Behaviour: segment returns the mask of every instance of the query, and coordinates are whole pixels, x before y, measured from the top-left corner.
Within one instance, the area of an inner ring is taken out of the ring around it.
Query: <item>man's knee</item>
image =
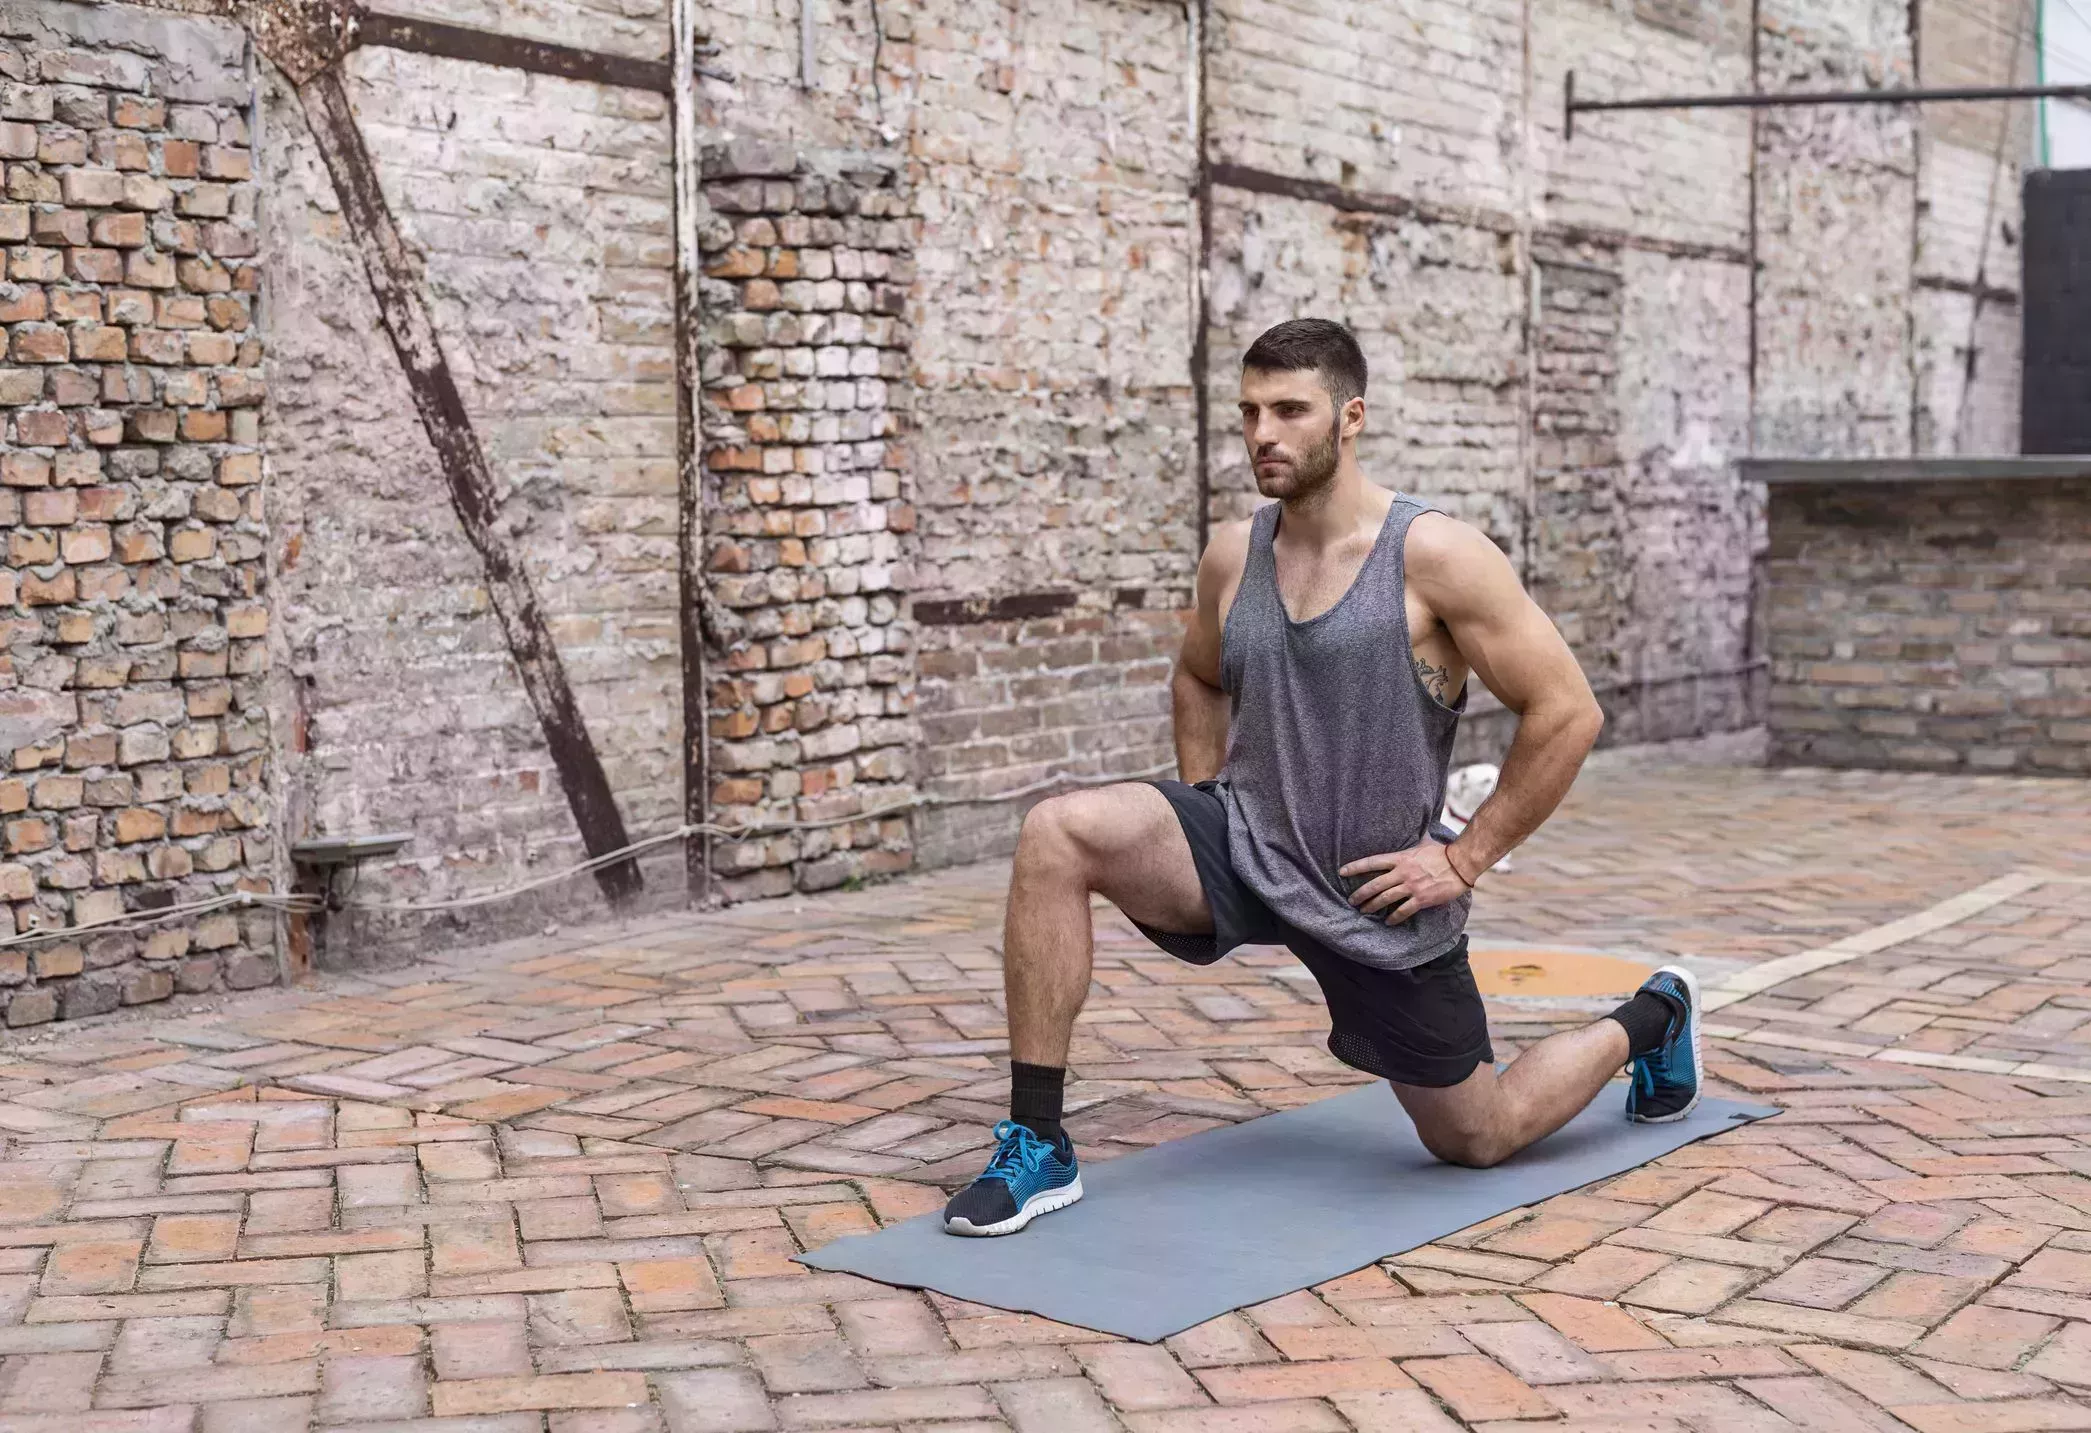
[[[1109,829],[1110,813],[1099,800],[1100,792],[1075,792],[1052,797],[1038,803],[1027,812],[1021,828],[1016,860],[1025,867],[1091,881],[1095,873],[1099,845]]]
[[[1027,812],[1021,825],[1016,858],[1020,863],[1058,867],[1070,864],[1079,856],[1079,843],[1076,838],[1074,814],[1067,809],[1067,797],[1055,796],[1040,802]]]
[[[1516,1151],[1508,1139],[1490,1129],[1449,1127],[1418,1132],[1422,1142],[1432,1155],[1444,1162],[1477,1169],[1492,1167]]]

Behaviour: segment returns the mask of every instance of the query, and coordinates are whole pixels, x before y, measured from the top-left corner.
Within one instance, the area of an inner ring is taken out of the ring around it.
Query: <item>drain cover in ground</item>
[[[1483,996],[1598,996],[1631,994],[1654,970],[1648,964],[1599,953],[1538,948],[1472,948],[1468,959],[1478,986]]]

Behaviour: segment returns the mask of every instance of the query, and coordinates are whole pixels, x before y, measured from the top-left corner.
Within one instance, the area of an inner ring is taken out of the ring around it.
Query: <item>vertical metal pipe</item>
[[[1972,287],[1963,376],[1956,416],[1953,452],[1957,455],[1967,453],[1967,430],[1973,418],[1973,393],[1978,374],[1981,316],[1988,287],[1986,270],[1997,225],[1998,190],[2006,164],[2016,116],[2007,108],[2000,119],[1985,202],[1982,230]],[[2006,83],[2017,81],[2021,46],[2041,11],[2041,0],[2027,0],[2014,17],[2006,60]]]
[[[1519,395],[1521,409],[1518,439],[1518,453],[1521,483],[1517,562],[1520,581],[1529,589],[1533,580],[1534,529],[1537,511],[1536,396],[1536,337],[1539,293],[1534,238],[1534,202],[1533,179],[1539,164],[1536,122],[1532,0],[1521,0],[1521,92],[1523,160],[1517,180],[1516,241],[1519,261],[1524,265],[1524,310],[1520,346],[1523,371]],[[1564,115],[1564,140],[1572,134],[1573,114]],[[1566,75],[1567,97],[1573,99],[1573,70]]]
[[[1909,250],[1909,285],[1906,295],[1905,345],[1910,397],[1906,446],[1910,457],[1919,455],[1922,403],[1921,368],[1918,355],[1919,331],[1916,282],[1922,250],[1922,223],[1925,210],[1923,195],[1925,122],[1921,108],[1910,115],[1912,127],[1912,163],[1911,232]],[[1924,85],[1921,18],[1922,0],[1907,0],[1907,23],[1911,62],[1910,86],[1920,88]]]
[[[1210,469],[1210,397],[1209,393],[1210,259],[1212,244],[1212,181],[1209,142],[1210,110],[1207,63],[1209,0],[1185,0],[1190,46],[1189,66],[1196,156],[1194,175],[1194,219],[1197,226],[1192,278],[1194,298],[1191,361],[1195,433],[1196,560],[1201,560],[1209,540],[1211,512]]]
[[[1760,255],[1760,183],[1761,111],[1753,107],[1749,112],[1747,183],[1747,240],[1746,411],[1745,456],[1756,456],[1758,431]],[[1763,510],[1750,509],[1747,541],[1752,544],[1750,577],[1745,599],[1743,647],[1745,661],[1754,661],[1765,655],[1760,645],[1765,579],[1765,555],[1754,547],[1760,515],[1768,533],[1768,490]],[[1749,59],[1749,89],[1752,94],[1762,93],[1761,54],[1762,0],[1750,0],[1748,53]],[[1752,699],[1746,698],[1748,719],[1754,723],[1765,715]],[[1747,487],[1748,477],[1738,478]],[[1754,680],[1750,692],[1754,698]]]
[[[705,823],[709,816],[709,705],[703,617],[704,514],[701,415],[697,389],[701,382],[701,256],[697,234],[701,195],[701,160],[696,93],[697,0],[672,0],[672,140],[675,288],[674,292],[678,494],[678,628],[681,648],[683,820],[687,824]],[[686,897],[702,904],[710,898],[710,837],[697,835],[684,842]]]
[[[1749,149],[1747,173],[1748,220],[1747,233],[1748,264],[1747,335],[1747,414],[1746,455],[1755,456],[1757,440],[1757,403],[1759,356],[1760,243],[1759,190],[1760,110],[1752,108],[1749,117]],[[1750,92],[1755,95],[1762,92],[1761,57],[1761,0],[1750,0],[1749,66]]]

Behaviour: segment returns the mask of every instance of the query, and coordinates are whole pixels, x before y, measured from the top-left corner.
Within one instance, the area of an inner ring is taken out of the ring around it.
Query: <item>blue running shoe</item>
[[[1050,1143],[1025,1126],[1005,1119],[994,1128],[998,1146],[984,1173],[946,1205],[945,1228],[948,1233],[965,1236],[996,1236],[1018,1232],[1036,1217],[1079,1201],[1083,1193],[1072,1143],[1064,1133]]]
[[[1659,1048],[1633,1059],[1626,1111],[1630,1121],[1660,1123],[1682,1120],[1696,1107],[1700,1097],[1700,994],[1696,979],[1689,971],[1677,966],[1662,966],[1639,989],[1654,992],[1677,1010]]]

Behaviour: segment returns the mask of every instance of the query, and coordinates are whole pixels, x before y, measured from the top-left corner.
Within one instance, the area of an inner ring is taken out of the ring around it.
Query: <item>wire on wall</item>
[[[922,795],[852,814],[819,819],[752,823],[732,826],[694,821],[523,882],[468,896],[423,903],[344,901],[330,905],[322,894],[239,891],[147,912],[128,913],[76,925],[36,930],[0,938],[0,949],[84,935],[146,928],[176,918],[228,909],[262,908],[300,914],[356,910],[400,914],[434,913],[473,908],[507,900],[693,836],[708,836],[730,843],[795,832],[825,829],[879,819],[922,808],[990,804],[1017,799],[1055,788],[1073,790],[1145,779],[1176,770],[1174,761],[1134,772],[1090,777],[1055,776],[1008,791],[973,797]]]

